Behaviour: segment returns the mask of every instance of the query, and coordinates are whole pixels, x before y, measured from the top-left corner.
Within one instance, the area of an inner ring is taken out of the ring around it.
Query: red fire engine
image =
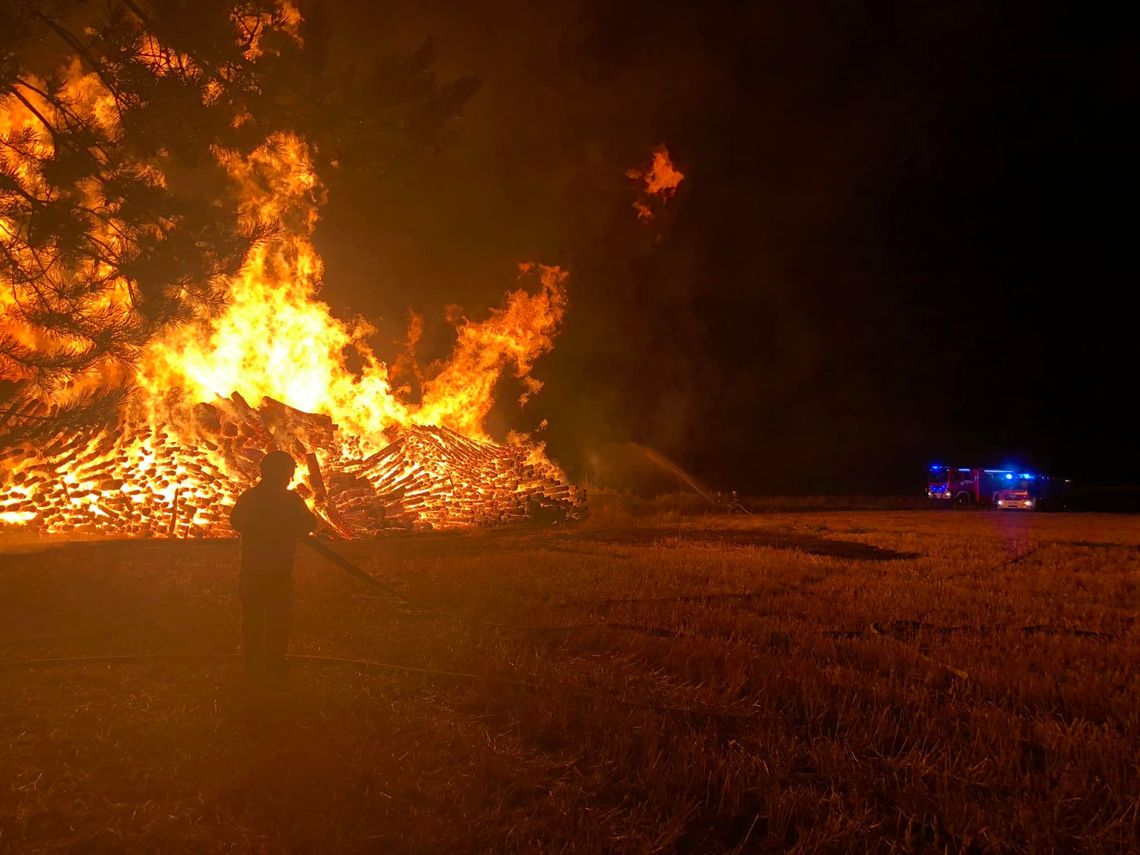
[[[1035,510],[1056,498],[1060,488],[1065,482],[1032,473],[1008,469],[991,469],[976,467],[952,467],[933,465],[929,468],[927,495],[931,499],[959,506],[980,505],[1012,510]]]

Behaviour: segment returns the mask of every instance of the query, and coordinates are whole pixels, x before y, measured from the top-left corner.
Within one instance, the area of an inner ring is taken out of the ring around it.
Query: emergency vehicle
[[[976,467],[954,467],[935,464],[929,467],[927,494],[929,498],[938,502],[959,506],[980,505],[1005,510],[1035,510],[1048,502],[1057,501],[1066,482],[1046,476],[1010,469],[992,469]]]

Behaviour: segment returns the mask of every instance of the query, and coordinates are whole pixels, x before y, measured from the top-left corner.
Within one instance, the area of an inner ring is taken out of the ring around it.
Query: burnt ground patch
[[[575,535],[575,540],[619,545],[642,546],[650,545],[667,546],[671,544],[679,546],[716,546],[759,547],[802,552],[819,556],[851,560],[876,562],[913,559],[919,557],[919,553],[894,550],[866,543],[787,532],[774,532],[761,530],[666,528],[590,532],[585,531]]]

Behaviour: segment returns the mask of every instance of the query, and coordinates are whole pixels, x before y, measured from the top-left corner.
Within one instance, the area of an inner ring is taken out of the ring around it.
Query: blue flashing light
[[[1005,479],[1008,480],[1012,480],[1013,478],[1013,474],[1011,473],[1006,473],[1005,475]]]

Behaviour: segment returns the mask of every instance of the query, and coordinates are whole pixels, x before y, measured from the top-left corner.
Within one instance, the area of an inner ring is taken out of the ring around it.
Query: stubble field
[[[633,515],[612,509],[577,527],[424,534],[337,545],[339,552],[415,601],[407,604],[351,578],[308,549],[298,553],[292,671],[286,685],[249,686],[237,661],[236,542],[0,543],[0,849],[16,851],[460,851],[1128,852],[1140,837],[1140,522],[1128,516],[923,512],[779,512],[748,516]]]

